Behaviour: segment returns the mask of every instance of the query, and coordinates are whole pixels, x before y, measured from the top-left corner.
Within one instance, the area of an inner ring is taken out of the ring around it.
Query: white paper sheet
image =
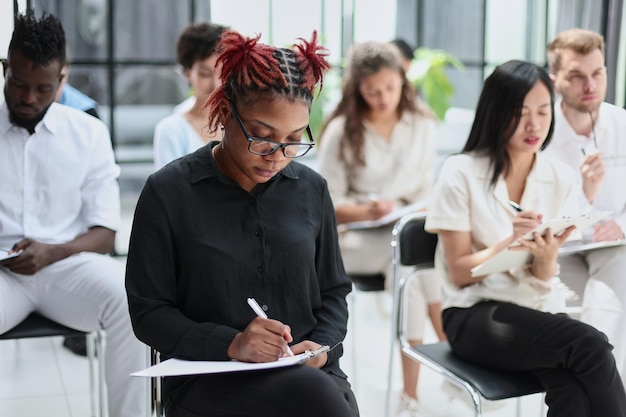
[[[309,351],[290,357],[285,357],[273,362],[257,363],[253,363],[234,361],[192,361],[177,359],[169,359],[151,367],[131,374],[131,376],[153,377],[207,374],[250,371],[270,369],[292,366],[303,363],[317,355],[314,352]],[[318,355],[328,350],[328,348],[324,349],[320,349]]]

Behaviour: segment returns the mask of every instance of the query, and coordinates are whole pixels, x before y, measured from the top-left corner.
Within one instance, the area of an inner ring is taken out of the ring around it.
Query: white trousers
[[[368,229],[346,231],[340,234],[339,242],[345,269],[347,273],[359,273],[368,274],[383,273],[386,277],[385,282],[386,290],[391,291],[393,275],[392,266],[391,227]],[[428,305],[441,302],[442,296],[441,284],[434,269],[416,272],[417,276],[409,282],[406,309],[406,333],[409,340],[423,340],[428,309]],[[400,276],[404,275],[410,268],[400,267]]]
[[[147,364],[146,347],[135,337],[131,326],[124,283],[125,268],[123,263],[109,256],[92,253],[80,253],[43,268],[34,275],[22,275],[11,272],[8,268],[0,267],[0,333],[4,333],[19,323],[33,311],[74,329],[85,331],[96,329],[105,329],[107,344],[105,359],[105,369],[108,394],[109,417],[141,417],[146,415],[147,397],[147,387],[145,378],[130,377],[130,373],[145,368]]]
[[[624,385],[626,384],[626,246],[600,249],[558,257],[561,268],[561,280],[574,289],[584,287],[583,293],[581,321],[589,324],[606,334],[610,342],[614,347],[613,353]]]

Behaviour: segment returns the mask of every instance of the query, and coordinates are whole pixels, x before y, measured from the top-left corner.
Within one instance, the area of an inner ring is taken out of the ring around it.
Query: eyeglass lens
[[[302,156],[310,150],[312,146],[312,142],[308,136],[305,142],[301,143],[287,144],[283,144],[276,142],[250,137],[249,148],[251,152],[260,155],[268,155],[273,153],[279,149],[277,148],[282,148],[284,156],[294,158]]]

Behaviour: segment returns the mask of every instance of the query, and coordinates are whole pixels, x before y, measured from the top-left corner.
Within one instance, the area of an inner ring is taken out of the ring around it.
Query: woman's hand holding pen
[[[583,183],[583,190],[586,197],[591,204],[596,198],[605,175],[605,171],[604,164],[601,157],[602,156],[600,152],[596,152],[586,155],[584,160],[580,167]]]
[[[376,220],[388,214],[393,211],[394,207],[394,202],[389,200],[385,200],[380,198],[374,194],[370,194],[368,197],[368,201],[365,206],[367,211],[369,221],[370,220]]]
[[[260,317],[256,317],[250,323],[244,331],[235,336],[228,349],[227,353],[230,358],[245,362],[269,362],[278,360],[281,357],[289,356],[288,351],[288,343],[293,341],[291,334],[291,328],[279,321]]]
[[[523,236],[535,229],[542,223],[543,215],[532,210],[521,210],[513,220],[513,234],[511,238],[512,242],[519,241],[521,238]]]

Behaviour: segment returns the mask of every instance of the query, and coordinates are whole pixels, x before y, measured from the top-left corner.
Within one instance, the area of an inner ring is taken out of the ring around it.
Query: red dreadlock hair
[[[216,49],[220,54],[216,65],[222,64],[220,79],[223,83],[210,96],[206,105],[210,108],[208,121],[213,130],[218,127],[220,102],[230,100],[251,104],[261,93],[273,96],[279,95],[293,99],[301,99],[310,105],[317,85],[321,88],[324,74],[331,66],[326,59],[328,51],[317,43],[317,32],[314,31],[310,43],[299,37],[300,44],[295,45],[293,49],[279,48],[259,43],[260,35],[249,39],[234,31],[225,31]]]

